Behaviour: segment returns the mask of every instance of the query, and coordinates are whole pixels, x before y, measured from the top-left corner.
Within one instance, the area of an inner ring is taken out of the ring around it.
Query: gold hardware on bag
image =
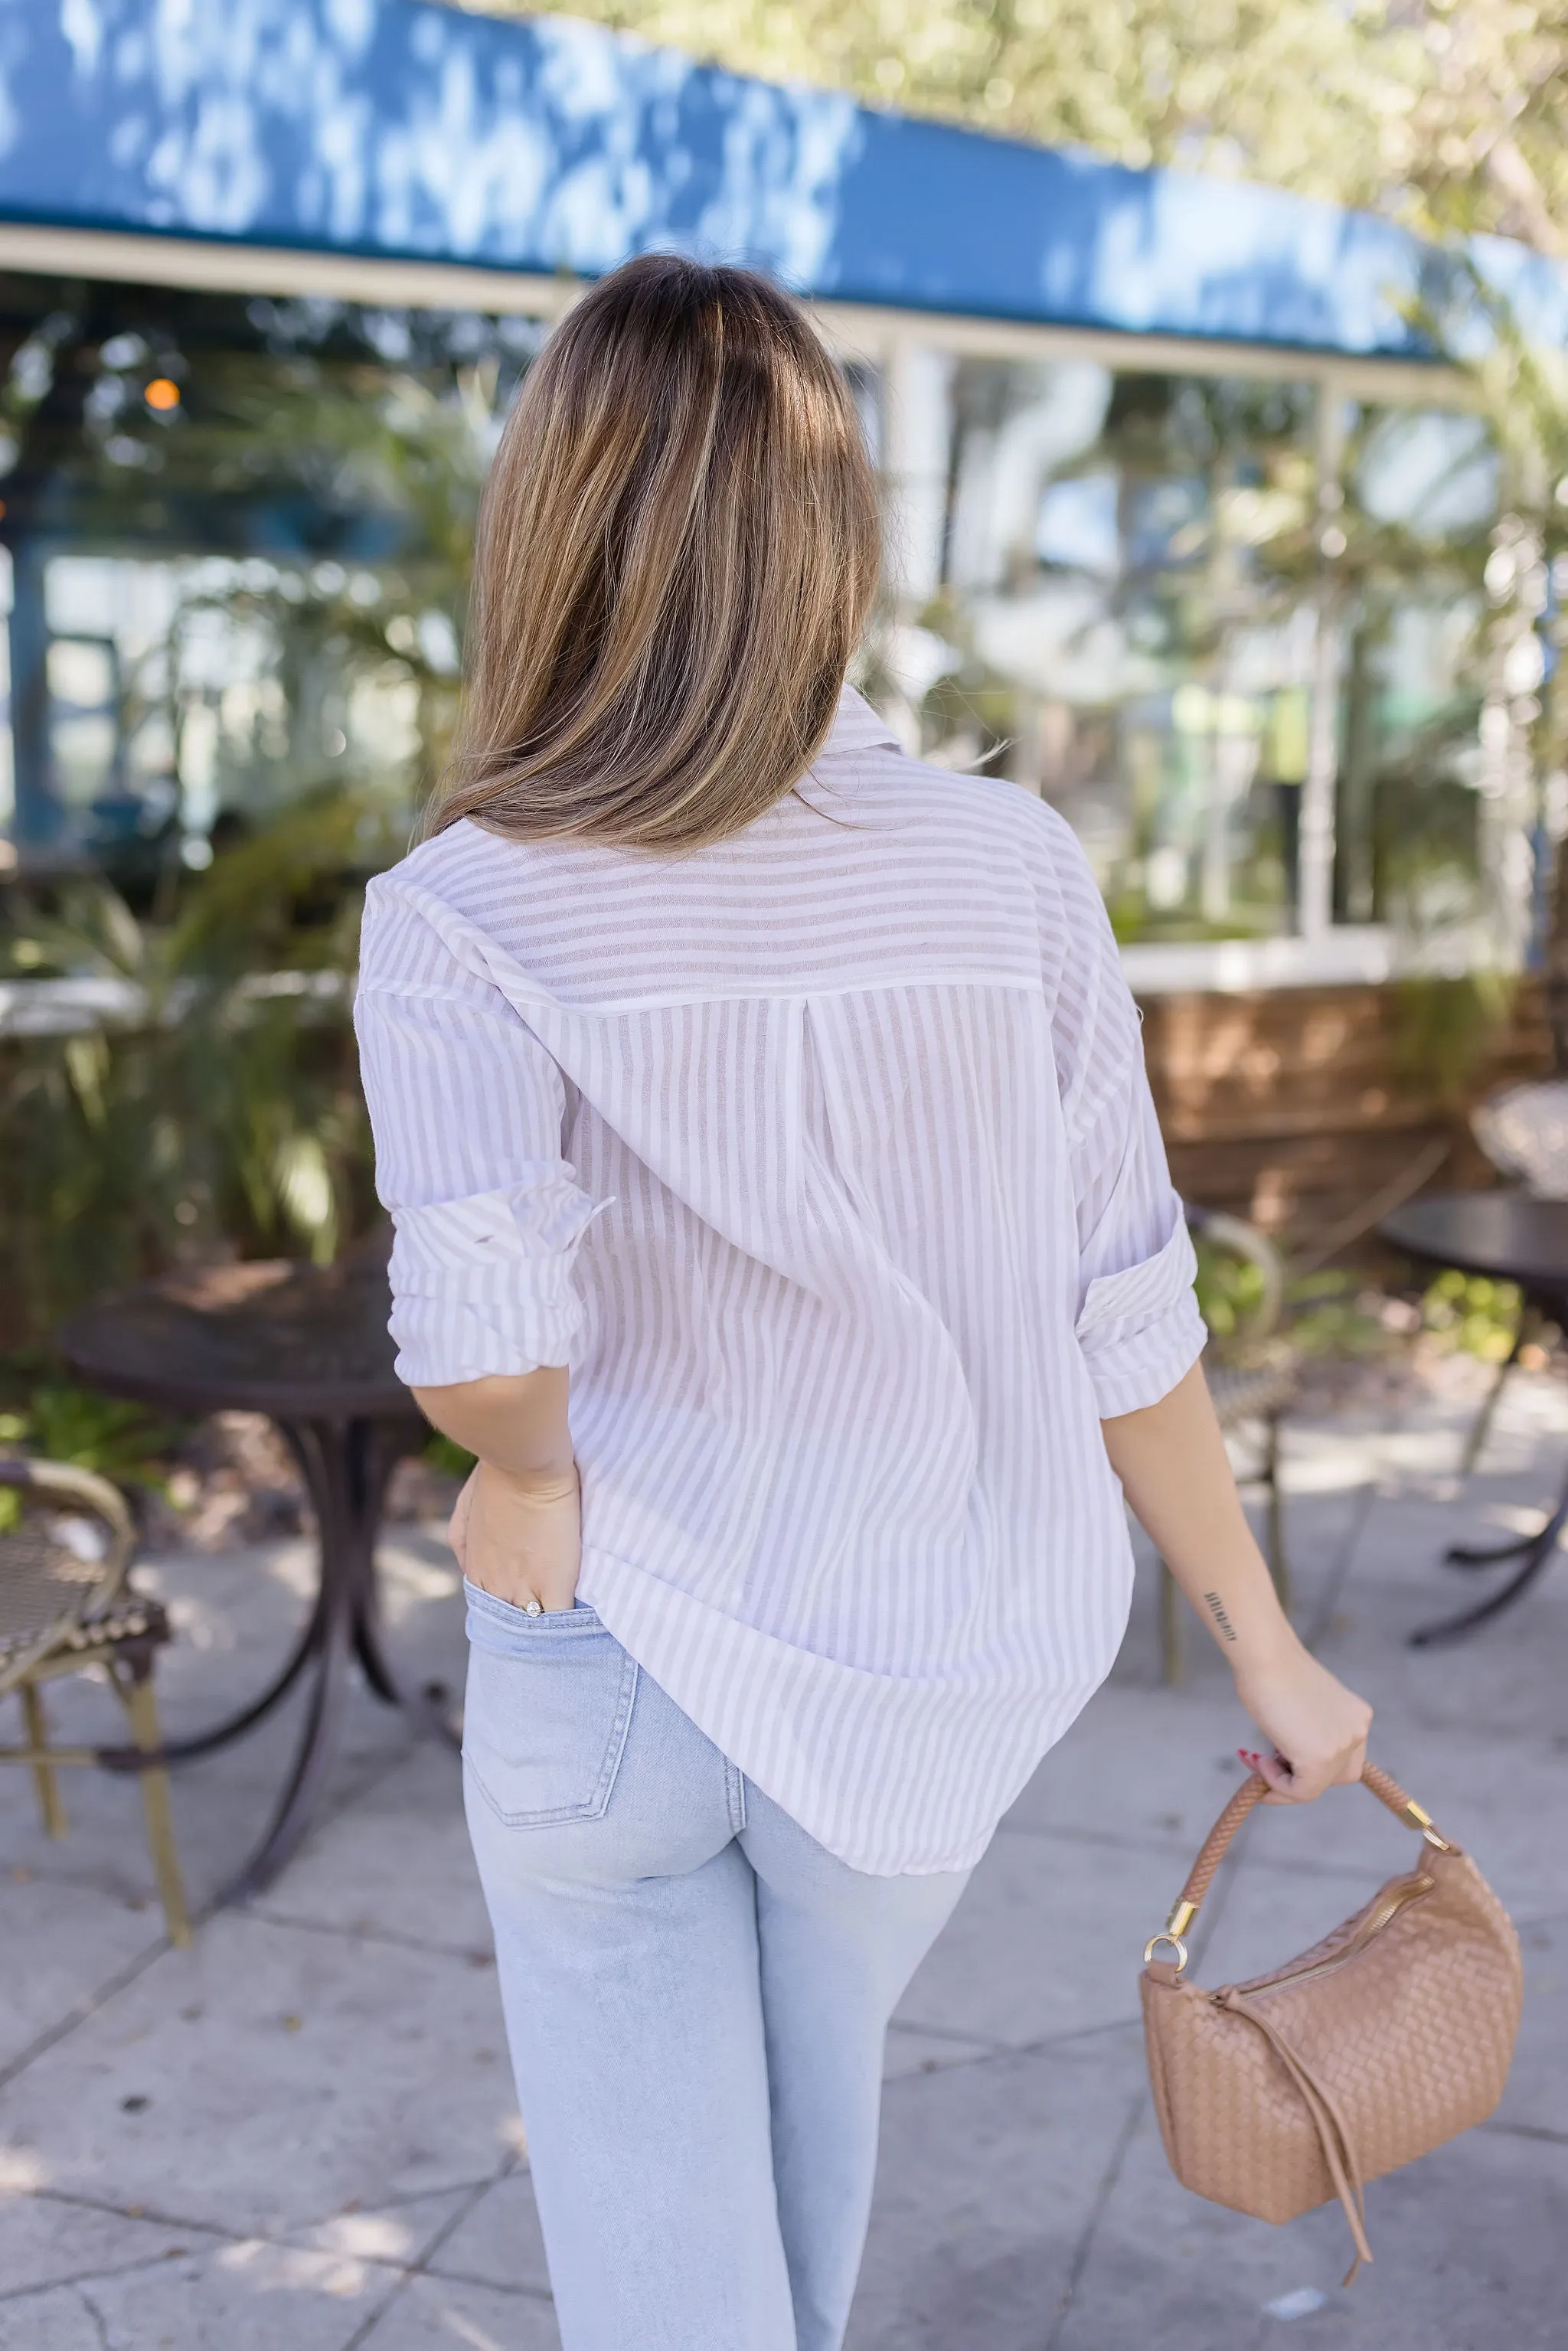
[[[1269,1791],[1259,1774],[1236,1792],[1205,1842],[1165,1930],[1148,1944],[1141,1988],[1150,2077],[1166,2151],[1177,2178],[1189,2189],[1234,2210],[1280,2223],[1337,2196],[1344,2208],[1360,2261],[1367,2259],[1362,2184],[1426,2153],[1491,2114],[1504,2088],[1517,2034],[1521,1991],[1519,1942],[1506,1914],[1469,1856],[1438,1832],[1427,1813],[1377,1766],[1366,1764],[1362,1782],[1427,1845],[1418,1868],[1389,1880],[1364,1907],[1308,1951],[1266,1976],[1211,1991],[1182,1980],[1187,1957],[1184,1939],[1237,1828]],[[1176,1965],[1155,1957],[1164,1944],[1176,1952]]]
[[[1413,1799],[1406,1797],[1402,1810],[1408,1823],[1419,1829],[1427,1843],[1441,1851],[1452,1851],[1452,1847],[1437,1830],[1429,1814]]]
[[[1181,1974],[1187,1965],[1188,1954],[1184,1937],[1197,1913],[1197,1904],[1182,1897],[1175,1904],[1161,1932],[1152,1938],[1145,1949],[1145,1965],[1150,1964],[1155,1948],[1162,1942],[1170,1944],[1176,1952],[1176,1973]]]

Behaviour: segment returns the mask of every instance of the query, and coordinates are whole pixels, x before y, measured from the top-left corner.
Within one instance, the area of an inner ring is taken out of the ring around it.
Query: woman
[[[399,1367],[432,1423],[478,1457],[451,1530],[469,1592],[465,1783],[565,2351],[829,2351],[841,2342],[871,2199],[885,2022],[1009,1802],[1109,1669],[1125,1625],[1131,1575],[1123,1490],[1228,1656],[1281,1802],[1358,1775],[1370,1714],[1294,1640],[1244,1520],[1202,1379],[1191,1253],[1151,1109],[1133,1007],[1093,881],[1067,827],[1016,786],[916,765],[844,680],[878,575],[875,491],[848,392],[795,304],[760,277],[653,256],[626,266],[579,303],[526,379],[484,501],[462,747],[423,843],[369,893],[358,1018],[392,1253]]]

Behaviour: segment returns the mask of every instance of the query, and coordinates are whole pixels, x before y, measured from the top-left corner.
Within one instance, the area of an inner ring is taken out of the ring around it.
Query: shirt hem
[[[704,1644],[711,1668],[726,1638],[732,1649],[769,1648],[778,1653],[779,1677],[816,1666],[844,1674],[857,1670],[796,1648],[695,1598],[618,1554],[590,1545],[584,1547],[579,1592],[615,1639],[727,1760],[834,1859],[862,1875],[876,1877],[942,1876],[972,1870],[988,1847],[1002,1820],[1044,1758],[1071,1725],[1108,1674],[1124,1633],[1131,1600],[1130,1551],[1119,1624],[1096,1665],[1065,1690],[1042,1687],[1039,1703],[1042,1738],[1030,1740],[1028,1761],[998,1771],[993,1783],[1006,1789],[980,1823],[960,1841],[934,1853],[912,1852],[908,1836],[898,1839],[902,1855],[892,1859],[856,1838],[836,1834],[810,1795],[757,1755],[753,1740],[736,1735],[724,1720],[722,1705],[710,1708],[690,1686],[681,1666],[691,1657],[689,1615],[706,1618],[709,1637]],[[766,1713],[774,1728],[791,1712],[787,1691]],[[956,1723],[952,1746],[961,1749],[967,1737],[961,1723]],[[663,1624],[653,1623],[653,1608],[660,1609]],[[740,1687],[741,1676],[731,1676],[728,1687]],[[756,1689],[754,1673],[744,1678]]]

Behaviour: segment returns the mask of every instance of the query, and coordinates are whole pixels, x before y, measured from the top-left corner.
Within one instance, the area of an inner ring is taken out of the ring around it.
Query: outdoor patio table
[[[310,1679],[303,1732],[279,1802],[261,1842],[223,1896],[230,1900],[260,1889],[276,1876],[304,1834],[338,1740],[350,1658],[357,1657],[376,1697],[402,1708],[430,1735],[457,1743],[435,1687],[412,1692],[401,1687],[387,1661],[380,1631],[374,1549],[388,1479],[398,1457],[418,1448],[430,1433],[392,1370],[393,1346],[387,1329],[390,1297],[384,1261],[366,1256],[325,1270],[287,1261],[235,1264],[170,1276],[102,1301],[75,1316],[61,1336],[66,1361],[82,1382],[156,1407],[198,1416],[233,1408],[260,1412],[274,1420],[298,1462],[317,1519],[319,1581],[308,1621],[288,1660],[269,1686],[236,1715],[162,1750],[172,1766],[203,1757],[243,1736],[268,1716],[302,1676]],[[110,1750],[103,1760],[132,1770],[147,1759]]]
[[[1515,1283],[1526,1302],[1560,1325],[1568,1326],[1568,1201],[1542,1200],[1515,1188],[1478,1193],[1433,1195],[1408,1202],[1381,1220],[1379,1233],[1392,1246],[1422,1262]],[[1456,1569],[1476,1570],[1518,1558],[1517,1572],[1481,1603],[1451,1617],[1426,1625],[1411,1635],[1413,1646],[1427,1646],[1458,1637],[1512,1605],[1541,1575],[1552,1557],[1568,1514],[1568,1475],[1555,1508],[1540,1532],[1495,1546],[1453,1546],[1443,1556]]]

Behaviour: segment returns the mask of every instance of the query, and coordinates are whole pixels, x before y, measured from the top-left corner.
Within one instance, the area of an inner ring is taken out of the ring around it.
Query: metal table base
[[[200,1416],[227,1408],[265,1414],[282,1433],[303,1475],[318,1526],[319,1581],[308,1623],[280,1671],[239,1712],[147,1755],[129,1746],[100,1750],[101,1761],[122,1771],[190,1765],[256,1730],[303,1683],[307,1690],[303,1725],[281,1793],[263,1837],[220,1898],[245,1896],[268,1885],[300,1843],[340,1740],[350,1667],[357,1662],[378,1699],[401,1708],[421,1730],[455,1747],[458,1740],[439,1689],[407,1690],[392,1668],[382,1638],[373,1552],[389,1479],[398,1458],[422,1446],[428,1433],[393,1368],[384,1248],[369,1246],[325,1270],[285,1261],[218,1265],[169,1275],[83,1311],[61,1335],[66,1359],[81,1380],[162,1409]]]

